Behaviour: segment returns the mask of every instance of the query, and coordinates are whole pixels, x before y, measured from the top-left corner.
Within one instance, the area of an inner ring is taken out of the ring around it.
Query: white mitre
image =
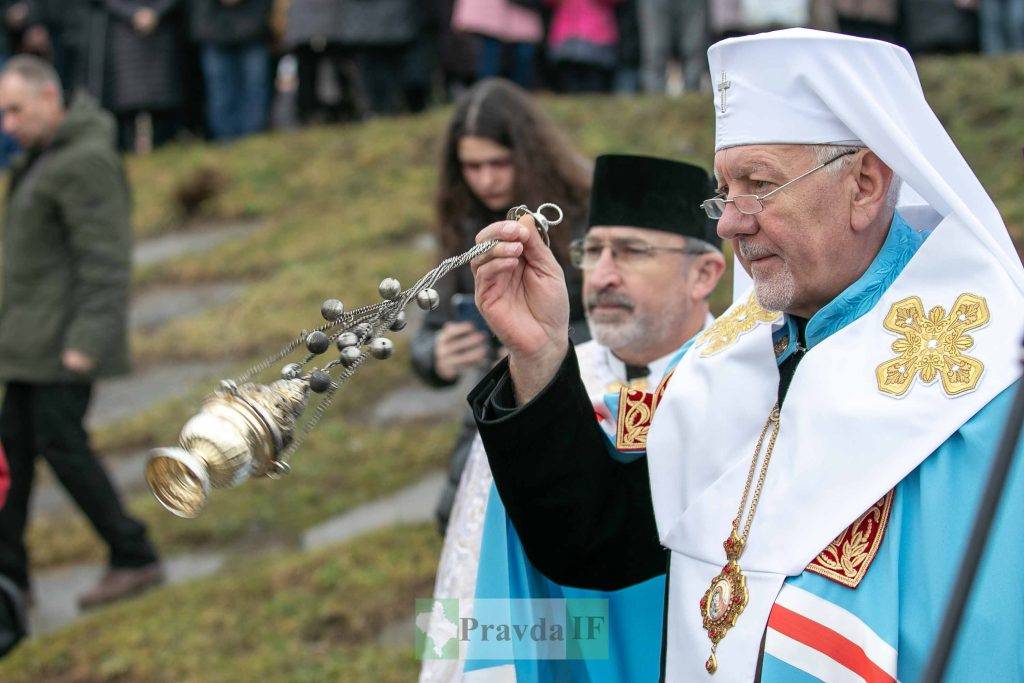
[[[782,324],[782,315],[752,314],[749,285],[739,292],[738,301],[680,361],[654,416],[647,441],[652,497],[661,543],[671,550],[666,647],[667,680],[752,681],[768,616],[786,578],[798,575],[847,526],[894,487],[978,411],[1019,377],[1016,349],[1024,323],[1024,273],[999,212],[925,101],[911,58],[903,49],[883,42],[797,29],[721,41],[708,50],[716,110],[716,148],[771,143],[809,144],[850,143],[868,146],[904,181],[900,212],[915,229],[935,229],[872,307],[809,351],[801,361],[781,411],[781,428],[745,550],[739,561],[747,580],[749,603],[718,647],[719,672],[711,679],[702,667],[711,649],[697,603],[726,560],[721,544],[729,534],[762,426],[777,400],[778,373],[771,332]],[[926,382],[914,364],[910,388],[893,392],[882,369],[899,357],[893,343],[907,333],[886,329],[886,321],[914,300],[926,311],[938,306],[955,317],[954,303],[967,293],[986,302],[984,321],[970,327],[971,346],[964,350],[984,367],[967,390],[949,392],[937,376]]]
[[[715,96],[716,151],[739,145],[783,143],[804,144],[850,143],[871,148],[905,183],[900,202],[900,213],[917,229],[934,227],[938,220],[955,213],[995,255],[1024,291],[1024,271],[996,207],[925,100],[912,58],[905,49],[885,42],[805,29],[791,29],[720,41],[709,49],[708,58]]]

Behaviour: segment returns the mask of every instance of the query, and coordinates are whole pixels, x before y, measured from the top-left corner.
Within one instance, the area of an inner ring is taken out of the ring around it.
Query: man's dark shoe
[[[102,605],[135,595],[147,589],[163,583],[165,579],[163,568],[159,562],[137,568],[113,568],[108,570],[93,589],[79,596],[78,603],[80,608],[84,610]]]

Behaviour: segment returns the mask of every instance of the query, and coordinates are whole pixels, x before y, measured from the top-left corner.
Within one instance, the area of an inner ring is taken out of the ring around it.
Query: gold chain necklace
[[[737,562],[743,553],[762,490],[780,426],[780,416],[777,402],[772,410],[757,442],[737,514],[732,523],[732,531],[723,544],[728,562],[714,579],[700,601],[700,609],[703,619],[703,627],[712,643],[711,654],[704,666],[710,675],[717,671],[716,651],[718,644],[735,624],[748,602],[746,579]],[[771,427],[772,431],[751,502],[741,534],[739,529],[765,438]]]

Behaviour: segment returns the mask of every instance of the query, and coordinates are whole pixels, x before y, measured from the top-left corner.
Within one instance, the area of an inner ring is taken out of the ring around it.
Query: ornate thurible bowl
[[[251,477],[274,476],[287,473],[288,464],[276,458],[293,440],[296,424],[307,404],[310,383],[302,379],[283,379],[267,385],[249,383],[241,386],[228,382],[205,400],[199,412],[186,422],[179,437],[179,446],[152,450],[146,470],[146,479],[157,500],[174,514],[191,518],[197,516],[207,501],[211,488],[224,488],[237,486]]]
[[[221,387],[206,399],[199,410],[181,429],[178,446],[152,449],[146,469],[146,480],[158,501],[170,512],[189,519],[198,516],[208,501],[212,489],[234,487],[253,477],[278,477],[290,471],[288,460],[325,413],[339,388],[369,358],[385,361],[394,354],[394,344],[384,335],[406,327],[405,307],[414,300],[421,309],[432,310],[441,304],[434,286],[440,278],[494,247],[498,242],[493,240],[476,245],[465,253],[445,260],[406,290],[395,277],[385,278],[379,285],[380,302],[348,311],[339,299],[327,299],[321,306],[321,316],[327,321],[312,331],[304,331],[272,356],[255,365],[237,379],[221,381]],[[554,204],[543,204],[536,212],[519,205],[508,212],[509,221],[530,215],[547,244],[549,227],[561,223],[563,211]],[[304,359],[284,365],[280,371],[281,379],[265,385],[252,381],[304,345],[306,352]],[[321,395],[311,416],[300,425],[312,393]],[[338,353],[334,359],[325,359],[332,347]],[[545,209],[557,214],[554,219],[544,216]]]

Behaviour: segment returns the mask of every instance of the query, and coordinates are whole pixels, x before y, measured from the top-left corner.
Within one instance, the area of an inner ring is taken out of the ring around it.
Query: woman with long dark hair
[[[569,290],[574,341],[585,341],[588,337],[581,297],[581,273],[570,266],[569,244],[575,231],[585,223],[591,178],[591,165],[569,142],[524,90],[503,79],[486,79],[469,90],[457,106],[447,130],[442,152],[438,192],[436,232],[442,259],[458,254],[473,246],[476,234],[485,226],[504,217],[509,208],[522,203],[533,209],[548,201],[562,207],[566,221],[551,230],[551,247],[564,269]],[[428,314],[412,345],[413,367],[426,383],[438,387],[454,385],[465,372],[477,372],[496,359],[497,343],[474,312],[472,274],[467,266],[437,284],[442,305]],[[438,522],[444,527],[465,458],[476,429],[470,415],[453,455],[449,484],[438,507]]]

